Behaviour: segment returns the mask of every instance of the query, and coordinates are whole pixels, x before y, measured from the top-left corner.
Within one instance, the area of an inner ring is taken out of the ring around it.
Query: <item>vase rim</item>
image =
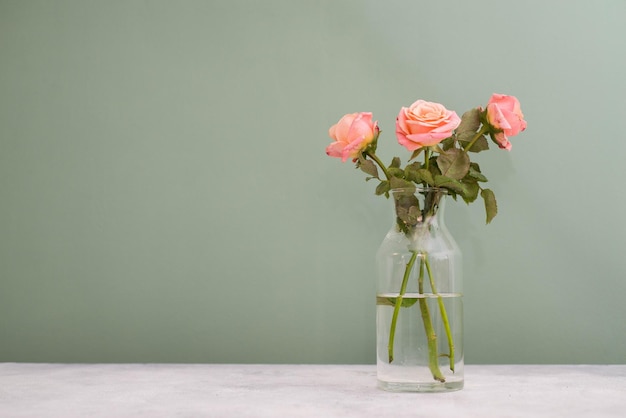
[[[415,190],[415,192],[430,191],[440,192],[447,195],[448,193],[448,189],[440,187],[434,186],[419,186],[415,185],[417,186],[399,187],[393,188],[390,190],[392,193],[397,191],[399,192],[409,190]]]

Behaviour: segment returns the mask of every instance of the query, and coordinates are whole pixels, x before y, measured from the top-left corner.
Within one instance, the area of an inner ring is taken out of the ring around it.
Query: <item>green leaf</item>
[[[443,141],[438,144],[441,146],[442,151],[446,151],[454,147],[455,142],[455,138],[454,137],[450,137],[443,140]]]
[[[437,156],[437,163],[442,175],[448,177],[459,180],[463,178],[468,173],[470,165],[470,159],[466,152],[457,148],[453,148]]]
[[[424,183],[431,185],[434,185],[434,181],[432,173],[428,169],[421,168],[422,164],[415,162],[406,166],[404,173],[404,178],[417,184]]]
[[[456,136],[458,141],[464,143],[468,143],[476,134],[476,132],[472,131],[465,131],[463,132],[458,132]]]
[[[387,170],[388,174],[394,177],[403,177],[405,173],[405,171],[399,168],[395,167],[389,167]]]
[[[469,131],[475,133],[480,126],[480,108],[475,108],[470,110],[469,110],[462,115],[460,123],[456,130],[457,133],[465,132]]]
[[[404,307],[410,307],[412,306],[417,302],[418,298],[404,297],[402,298],[390,297],[388,298],[383,298],[377,299],[377,305],[382,306],[380,305],[389,306],[395,306],[398,299],[402,300],[401,301],[401,306]]]
[[[434,180],[435,186],[449,189],[461,194],[463,194],[465,191],[464,185],[460,182],[458,180],[441,175],[435,175]]]
[[[375,178],[379,178],[378,175],[378,171],[376,166],[373,161],[365,159],[360,159],[359,162],[359,168],[364,172],[374,177]]]
[[[413,159],[417,158],[424,149],[423,147],[420,147],[412,153],[411,158],[410,156],[409,161],[413,160]]]
[[[486,215],[486,222],[488,225],[497,214],[497,204],[494,193],[489,189],[483,189],[481,192],[481,197],[484,199]]]
[[[416,206],[405,207],[401,206],[396,206],[396,213],[399,219],[406,225],[415,225],[418,221],[421,214],[419,210]]]
[[[437,144],[427,147],[434,153],[440,153],[440,154],[445,152],[440,146],[439,148],[439,144]],[[442,142],[446,140],[444,138],[444,140]],[[453,137],[448,137],[451,138]],[[448,139],[447,137],[446,139]]]
[[[464,182],[463,184],[464,188],[464,192],[462,193],[462,197],[464,201],[468,204],[473,202],[477,199],[479,192],[479,187],[477,183],[475,182]]]
[[[403,298],[401,304],[402,307],[410,307],[414,305],[418,300],[418,298]],[[395,307],[395,304],[394,305]]]
[[[393,157],[392,161],[390,165],[390,167],[395,168],[399,168],[401,164],[401,161],[399,157]]]
[[[407,168],[405,171],[404,177],[406,180],[418,183],[422,182],[422,180],[419,175],[417,171],[417,170]]]
[[[421,163],[416,161],[409,164],[407,164],[406,169],[413,170],[417,170],[421,168],[422,166],[422,164]]]
[[[434,178],[432,174],[429,170],[425,169],[418,169],[417,172],[422,181],[426,182],[429,185],[434,186],[435,182]]]
[[[430,173],[434,176],[440,175],[442,174],[440,169],[439,168],[437,162],[437,158],[439,157],[434,156],[429,159],[429,164],[428,169]]]
[[[413,191],[406,190],[402,193],[394,192],[395,206],[395,210],[397,217],[397,225],[401,231],[408,232],[410,226],[415,225],[418,219],[421,215],[420,213],[419,202]]]
[[[488,180],[485,176],[472,165],[471,164],[468,174],[468,176],[477,181],[483,182],[487,182]]]
[[[384,180],[386,181],[381,181],[380,184],[376,187],[375,194],[378,195],[386,194],[388,193],[390,189],[390,185],[389,181],[388,181]]]
[[[420,167],[420,164],[416,162],[409,164],[405,167],[404,171],[404,175],[403,177],[410,181],[414,181],[419,182],[419,180],[415,180],[418,178],[417,171]]]
[[[415,189],[415,185],[410,181],[404,180],[406,179],[396,177],[392,177],[389,182],[390,184],[390,188],[393,189],[407,188],[407,189],[411,190],[411,194],[413,193]]]
[[[457,140],[461,143],[463,147],[466,151],[477,152],[488,150],[489,148],[487,139],[483,135],[478,138],[472,146],[470,150],[466,148],[476,135],[476,132],[470,131],[464,131],[466,132],[461,132],[457,134]]]
[[[475,152],[477,153],[483,151],[488,150],[489,148],[488,142],[485,136],[480,136],[474,143],[470,149],[466,149],[466,151]]]

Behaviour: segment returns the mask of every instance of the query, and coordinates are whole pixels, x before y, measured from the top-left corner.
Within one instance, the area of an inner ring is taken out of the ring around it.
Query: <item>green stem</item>
[[[436,289],[434,280],[429,261],[426,254],[424,259],[430,282],[432,293],[437,296],[439,308],[444,326],[448,343],[449,351],[449,357],[450,369],[453,373],[455,370],[455,351],[454,344],[449,321],[443,300],[442,296],[438,293]]]
[[[374,152],[370,151],[365,151],[365,154],[370,157],[373,161],[375,161],[380,168],[381,168],[387,179],[387,180],[391,180],[391,177],[382,161],[378,158]]]
[[[479,131],[476,134],[470,141],[468,145],[464,148],[467,151],[469,151],[476,141],[484,134],[489,131],[489,127],[485,125],[483,125]]]
[[[424,279],[424,273],[425,255],[423,255],[420,261],[420,265],[418,283],[418,289],[421,296],[419,299],[419,304],[424,327],[428,343],[429,359],[429,367],[434,379],[441,382],[445,382],[445,378],[440,370],[438,362],[437,341],[437,337],[433,327],[426,298],[424,296],[424,287],[423,283]]]
[[[396,299],[390,329],[388,347],[388,355],[389,363],[393,362],[394,343],[396,326],[399,313],[402,304],[402,300],[405,293],[408,282],[409,277],[417,256],[416,252],[412,250],[412,255],[406,267],[401,286],[400,292]]]
[[[428,148],[425,148],[424,151],[425,162],[424,167],[427,171],[429,169],[429,165],[430,153]]]

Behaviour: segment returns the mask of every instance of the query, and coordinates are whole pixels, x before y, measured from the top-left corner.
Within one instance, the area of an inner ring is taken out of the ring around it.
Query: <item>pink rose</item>
[[[498,131],[493,133],[494,138],[500,148],[510,150],[512,146],[507,137],[516,135],[526,129],[527,124],[522,113],[519,101],[516,97],[499,94],[493,94],[490,99],[487,105],[487,118],[490,125]]]
[[[342,117],[337,124],[333,125],[329,130],[329,136],[336,141],[332,143],[325,149],[328,156],[341,158],[344,163],[348,158],[355,159],[378,137],[379,129],[376,122],[372,122],[372,113],[366,112],[347,114]]]
[[[434,145],[451,136],[453,131],[460,124],[460,119],[454,111],[450,111],[440,104],[418,100],[408,108],[404,107],[399,112],[396,123],[396,133],[398,142],[410,151],[413,151],[421,147]]]

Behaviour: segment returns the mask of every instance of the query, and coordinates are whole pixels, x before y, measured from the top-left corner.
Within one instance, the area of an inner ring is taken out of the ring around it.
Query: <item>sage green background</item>
[[[326,157],[327,129],[345,113],[372,110],[383,131],[379,147],[383,160],[409,155],[395,142],[394,123],[398,110],[419,98],[440,102],[459,113],[486,102],[493,91],[518,96],[529,125],[527,131],[514,139],[511,153],[494,149],[477,157],[499,201],[500,215],[485,227],[482,205],[448,202],[447,223],[464,253],[467,363],[626,363],[626,220],[625,213],[626,4],[623,0],[445,1],[242,1],[14,1],[0,0],[0,361],[63,362],[371,363],[375,361],[374,253],[392,221],[389,202],[373,195],[374,185],[350,164]]]

